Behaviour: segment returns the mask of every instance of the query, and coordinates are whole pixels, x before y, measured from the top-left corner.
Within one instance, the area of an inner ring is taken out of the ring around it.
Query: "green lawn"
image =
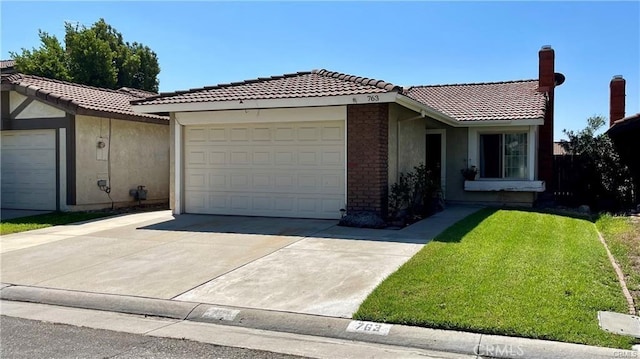
[[[634,298],[636,309],[640,311],[640,219],[633,220],[628,217],[614,217],[610,215],[603,215],[597,220],[596,224],[606,241],[610,250],[624,273],[628,288]]]
[[[104,217],[112,215],[108,213],[94,212],[54,212],[50,213],[26,217],[24,217],[0,221],[0,235],[4,235],[37,229],[83,221]]]
[[[563,216],[525,211],[484,209],[466,218],[448,229],[427,245],[409,261],[377,287],[361,306],[353,318],[359,319],[449,329],[562,341],[630,349],[633,339],[604,332],[598,327],[597,310],[626,312],[626,303],[604,248],[598,239],[596,229],[592,222]]]

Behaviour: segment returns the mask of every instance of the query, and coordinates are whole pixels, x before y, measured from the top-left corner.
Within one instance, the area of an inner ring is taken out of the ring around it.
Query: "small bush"
[[[389,215],[391,219],[396,219],[404,220],[414,218],[423,218],[441,209],[440,196],[440,188],[432,172],[426,168],[424,163],[414,167],[414,170],[406,173],[401,173],[398,182],[393,184],[390,188],[389,201]]]

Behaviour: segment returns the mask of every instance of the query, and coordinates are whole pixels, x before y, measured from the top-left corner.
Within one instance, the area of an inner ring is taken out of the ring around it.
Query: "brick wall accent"
[[[387,214],[388,192],[388,128],[389,106],[385,104],[360,104],[347,106],[347,212],[362,211],[374,211],[384,218]]]

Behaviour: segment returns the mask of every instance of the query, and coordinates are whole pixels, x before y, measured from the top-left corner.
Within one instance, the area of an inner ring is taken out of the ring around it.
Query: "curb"
[[[108,294],[104,294],[5,284],[0,283],[0,300],[27,302],[167,318],[274,331],[367,342],[484,357],[501,358],[557,358],[580,357],[597,359],[602,358],[639,358],[640,352],[542,340],[530,339],[416,327],[402,325],[359,321],[341,318],[246,308],[239,308],[201,303]]]
[[[36,287],[9,285],[0,289],[0,299],[5,300],[36,303],[88,309],[161,317],[184,320],[199,303],[184,302],[140,297],[93,293]]]

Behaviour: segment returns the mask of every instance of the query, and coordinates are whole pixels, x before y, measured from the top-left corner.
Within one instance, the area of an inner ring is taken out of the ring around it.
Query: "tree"
[[[19,72],[57,79],[71,81],[87,85],[110,88],[130,87],[150,91],[157,92],[159,84],[157,77],[160,71],[157,55],[148,47],[136,42],[130,43],[124,41],[122,35],[114,28],[106,23],[104,19],[100,19],[89,28],[65,22],[65,46],[63,47],[57,38],[42,31],[38,31],[41,43],[40,48],[30,51],[23,48],[20,54],[11,51],[11,56],[16,62],[15,67]]]
[[[59,40],[54,36],[52,36],[45,32],[39,30],[39,36],[42,44],[40,48],[32,51],[22,49],[22,55],[16,55],[12,52],[11,55],[16,61],[15,67],[24,73],[63,80],[72,80],[68,70],[67,61],[65,50]]]
[[[562,141],[562,145],[569,154],[576,156],[576,173],[574,173],[577,188],[575,190],[582,199],[591,205],[603,209],[620,209],[630,204],[632,197],[632,184],[629,170],[622,162],[609,137],[605,133],[597,134],[598,130],[607,122],[603,116],[592,116],[587,121],[587,127],[577,132],[564,130],[564,134],[568,137],[568,141]]]

